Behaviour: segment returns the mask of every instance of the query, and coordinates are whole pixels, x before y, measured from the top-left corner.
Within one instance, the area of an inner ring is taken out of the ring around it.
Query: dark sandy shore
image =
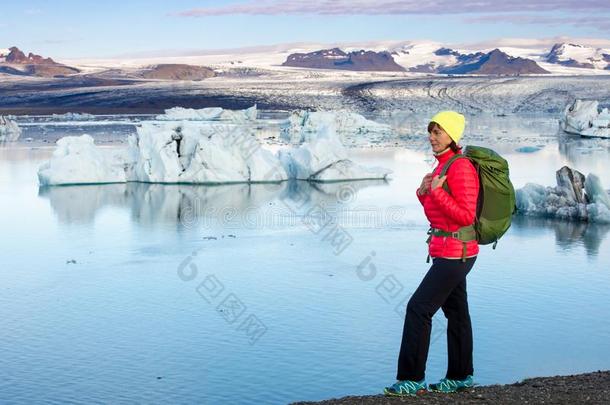
[[[577,375],[529,378],[513,384],[481,386],[457,393],[446,394],[427,392],[417,397],[395,398],[384,397],[383,395],[363,396],[351,396],[317,402],[299,402],[294,404],[323,404],[328,405],[351,404],[424,404],[443,404],[447,403],[462,404],[604,404],[610,404],[610,371],[599,371]]]

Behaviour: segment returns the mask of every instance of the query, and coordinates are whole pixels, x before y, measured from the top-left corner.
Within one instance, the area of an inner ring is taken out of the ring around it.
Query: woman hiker
[[[435,115],[428,125],[429,141],[438,164],[433,172],[425,175],[417,192],[417,196],[431,225],[428,252],[433,264],[408,302],[398,362],[397,382],[384,390],[384,394],[393,396],[414,395],[427,390],[445,392],[452,392],[473,386],[473,341],[470,316],[467,302],[466,277],[474,265],[479,249],[476,238],[456,238],[458,230],[464,226],[467,231],[475,221],[479,183],[477,171],[468,158],[455,158],[445,176],[438,177],[444,165],[454,156],[461,153],[461,148],[458,144],[465,127],[465,116],[453,111],[442,111]],[[448,365],[446,376],[437,383],[427,386],[425,379],[425,369],[430,341],[432,317],[440,307],[448,321],[447,335]]]

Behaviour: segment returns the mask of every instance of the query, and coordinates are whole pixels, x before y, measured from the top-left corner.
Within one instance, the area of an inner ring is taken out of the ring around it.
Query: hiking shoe
[[[387,396],[415,396],[422,393],[426,392],[427,386],[424,379],[419,382],[407,380],[398,381],[389,387],[385,387],[383,393]]]
[[[433,383],[429,385],[429,390],[432,391],[447,393],[455,392],[469,388],[473,387],[474,383],[473,376],[469,375],[466,379],[460,380],[451,379],[445,378],[441,379],[438,383]]]

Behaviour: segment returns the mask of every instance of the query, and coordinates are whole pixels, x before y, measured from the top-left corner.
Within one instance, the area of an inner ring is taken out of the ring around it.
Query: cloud
[[[43,11],[41,9],[37,8],[31,8],[24,10],[24,12],[27,15],[37,15],[42,14]]]
[[[453,49],[460,49],[475,50],[488,49],[500,47],[531,48],[549,48],[558,43],[570,42],[592,47],[610,48],[610,39],[600,38],[596,38],[561,36],[554,36],[545,38],[502,38],[492,39],[476,42],[449,43],[447,46]]]
[[[610,2],[599,0],[515,0],[511,1],[467,0],[459,3],[452,0],[440,0],[427,2],[419,0],[379,0],[375,1],[365,0],[260,0],[237,3],[223,6],[196,8],[178,12],[173,14],[182,17],[198,17],[241,14],[252,15],[301,15],[305,14],[324,15],[370,15],[445,14],[524,12],[545,12],[554,11],[591,12],[610,11]]]
[[[75,42],[80,41],[80,38],[72,38],[68,39],[47,39],[39,41],[37,41],[34,43],[43,44],[53,45],[60,44],[72,43]]]
[[[597,29],[604,32],[610,32],[610,18],[601,16],[580,16],[560,17],[539,15],[515,14],[505,15],[496,15],[498,14],[464,18],[464,22],[469,23],[501,23],[524,24],[536,25],[557,26],[564,26],[569,25],[579,27],[588,27]]]

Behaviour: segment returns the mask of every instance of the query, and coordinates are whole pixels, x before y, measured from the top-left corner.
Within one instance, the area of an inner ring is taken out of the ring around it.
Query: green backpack
[[[473,225],[460,228],[457,232],[452,233],[431,228],[429,235],[450,236],[460,239],[464,244],[462,260],[465,260],[466,248],[466,242],[476,239],[479,244],[484,245],[493,243],[494,250],[497,242],[510,227],[513,214],[515,210],[515,191],[509,177],[509,169],[507,161],[491,149],[475,146],[467,146],[463,154],[457,154],[450,159],[441,170],[440,177],[445,175],[454,161],[461,158],[468,158],[472,162],[478,173],[480,184],[475,221]],[[446,182],[442,185],[446,191],[451,192]]]

